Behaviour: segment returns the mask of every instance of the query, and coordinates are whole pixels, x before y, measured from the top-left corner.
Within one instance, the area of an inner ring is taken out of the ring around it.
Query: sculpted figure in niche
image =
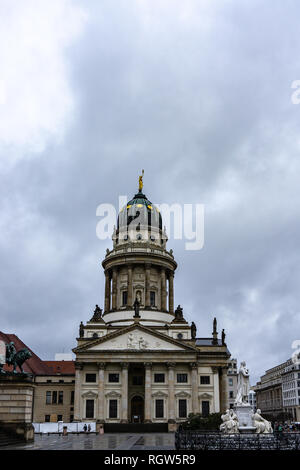
[[[134,312],[135,310],[134,318],[140,318],[139,309],[140,311],[140,303],[136,297],[134,304],[133,303]]]

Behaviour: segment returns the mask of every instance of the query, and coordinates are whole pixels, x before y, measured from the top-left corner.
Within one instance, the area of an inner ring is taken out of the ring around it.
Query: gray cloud
[[[268,368],[290,357],[292,340],[298,339],[299,323],[299,183],[299,142],[300,107],[291,103],[291,82],[299,77],[299,40],[298,26],[299,6],[296,1],[206,2],[126,2],[94,1],[69,3],[87,14],[82,32],[63,49],[64,73],[73,101],[72,114],[60,140],[48,135],[45,147],[37,154],[24,146],[13,166],[1,165],[0,205],[1,209],[0,234],[1,265],[0,282],[1,330],[19,335],[38,354],[50,360],[57,351],[68,351],[74,346],[79,321],[89,319],[95,303],[103,304],[104,281],[101,264],[108,241],[102,242],[96,238],[96,208],[100,202],[117,203],[119,194],[134,195],[140,169],[145,168],[145,192],[153,202],[205,203],[205,246],[197,253],[184,251],[184,241],[169,240],[179,265],[175,285],[175,301],[183,305],[187,318],[197,323],[199,336],[211,335],[213,316],[217,316],[219,329],[226,328],[228,345],[233,355],[246,360],[252,372],[252,382]],[[7,144],[0,148],[4,162],[16,148]]]

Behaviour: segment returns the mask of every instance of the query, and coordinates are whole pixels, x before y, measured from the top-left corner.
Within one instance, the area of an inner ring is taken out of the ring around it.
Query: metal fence
[[[218,451],[229,450],[300,450],[300,433],[285,433],[283,432],[271,434],[237,434],[227,435],[216,432],[186,431],[177,431],[175,434],[175,444],[176,450],[214,450]]]

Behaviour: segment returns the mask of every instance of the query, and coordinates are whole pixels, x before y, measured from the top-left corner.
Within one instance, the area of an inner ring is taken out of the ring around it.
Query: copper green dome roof
[[[142,225],[162,229],[162,220],[160,212],[158,208],[151,203],[146,196],[140,190],[121,210],[118,217],[117,229],[128,227],[132,222],[136,220],[135,224],[137,224],[137,226]]]

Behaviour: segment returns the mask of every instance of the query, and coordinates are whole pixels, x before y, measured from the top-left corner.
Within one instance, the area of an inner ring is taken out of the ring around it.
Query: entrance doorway
[[[144,399],[140,396],[134,396],[131,401],[131,422],[134,423],[142,423],[144,420]]]

